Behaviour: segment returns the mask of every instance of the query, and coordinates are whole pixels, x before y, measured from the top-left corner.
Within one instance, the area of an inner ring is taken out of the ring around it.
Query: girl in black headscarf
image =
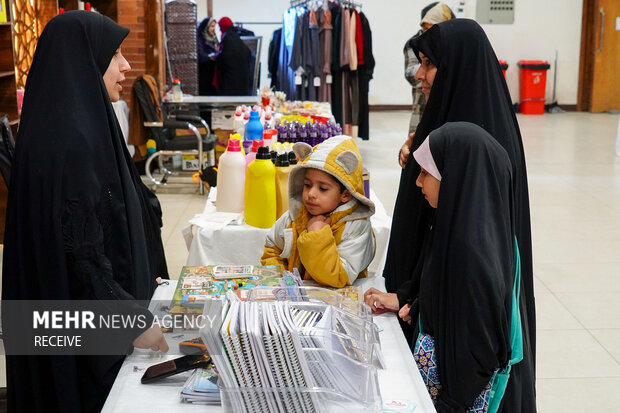
[[[3,263],[2,300],[149,300],[156,285],[156,276],[167,277],[160,234],[161,212],[156,198],[142,183],[125,145],[110,101],[119,99],[125,73],[131,68],[120,52],[120,46],[129,31],[98,13],[74,11],[58,15],[48,23],[39,40],[27,82],[9,189]],[[8,406],[10,411],[100,411],[122,362],[123,356],[15,356],[7,355]],[[168,350],[160,329],[151,327],[142,333],[136,329],[133,343],[136,347]],[[5,340],[11,338],[5,327]]]
[[[219,41],[215,32],[217,21],[212,17],[206,17],[199,25],[197,29],[198,71],[199,69],[199,95],[215,95],[216,91],[212,83],[215,69],[215,57],[219,48]]]
[[[411,304],[411,317],[417,318],[421,271],[424,262],[422,253],[428,240],[434,213],[415,186],[415,181],[420,171],[419,165],[410,155],[432,131],[449,121],[467,121],[482,126],[506,151],[511,161],[515,210],[515,231],[521,254],[521,295],[519,299],[523,322],[525,354],[521,374],[529,374],[534,384],[535,370],[535,305],[533,289],[532,249],[527,176],[522,139],[507,87],[496,56],[484,31],[475,21],[467,19],[455,19],[437,24],[421,35],[411,40],[411,46],[421,63],[419,75],[427,101],[427,106],[415,134],[400,154],[400,160],[405,163],[401,176],[393,217],[392,228],[383,275],[388,294],[371,289],[365,293],[365,300],[375,312],[394,311],[407,303]],[[411,339],[417,337],[417,330],[408,330],[405,325],[404,332]],[[523,412],[533,412],[535,407],[531,410],[524,406]]]
[[[401,309],[401,317],[420,326],[426,336],[421,336],[414,355],[431,394],[435,399],[438,413],[471,411],[484,412],[484,400],[476,400],[497,370],[513,364],[508,387],[500,411],[514,413],[535,411],[532,376],[521,374],[523,346],[521,321],[517,301],[520,262],[515,234],[515,211],[513,199],[512,164],[504,148],[487,132],[478,126],[467,122],[447,123],[431,133],[412,155],[422,168],[416,181],[426,201],[436,212],[425,249],[420,281],[419,318],[410,319],[408,305]],[[434,350],[434,359],[429,354]]]

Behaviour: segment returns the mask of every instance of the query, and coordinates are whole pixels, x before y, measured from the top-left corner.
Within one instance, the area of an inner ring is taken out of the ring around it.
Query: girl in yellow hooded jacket
[[[295,143],[294,150],[300,161],[289,173],[289,210],[278,219],[268,233],[261,261],[262,265],[278,265],[289,271],[298,268],[304,279],[312,279],[323,285],[341,287],[352,284],[356,278],[366,276],[368,266],[374,257],[375,241],[370,219],[375,210],[374,203],[364,195],[361,156],[353,139],[347,136],[335,136],[312,148],[306,143]]]

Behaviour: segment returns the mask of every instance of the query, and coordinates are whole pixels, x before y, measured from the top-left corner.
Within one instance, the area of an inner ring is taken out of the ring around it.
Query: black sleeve
[[[111,261],[106,255],[104,245],[104,236],[105,230],[100,221],[98,214],[93,210],[89,211],[78,201],[69,201],[65,207],[62,218],[63,238],[67,265],[68,281],[70,285],[70,295],[73,300],[96,300],[104,303],[103,307],[112,314],[119,314],[133,316],[140,316],[147,320],[145,329],[137,326],[116,333],[112,339],[125,341],[125,348],[130,349],[132,341],[150,326],[154,317],[145,306],[147,304],[139,302],[118,282],[117,278],[131,279],[131,274],[116,274]]]

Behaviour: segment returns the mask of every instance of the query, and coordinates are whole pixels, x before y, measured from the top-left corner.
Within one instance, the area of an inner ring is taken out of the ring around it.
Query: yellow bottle
[[[288,154],[285,153],[278,156],[276,164],[276,173],[275,177],[276,187],[276,220],[289,209],[288,184],[288,178],[291,167],[290,167]]]
[[[269,228],[275,223],[276,217],[276,202],[275,167],[272,161],[268,148],[264,147],[259,147],[255,160],[248,165],[245,181],[245,207],[244,211],[246,224],[261,228]]]

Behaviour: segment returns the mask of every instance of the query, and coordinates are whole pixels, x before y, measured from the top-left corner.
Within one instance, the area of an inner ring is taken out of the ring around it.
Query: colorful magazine
[[[206,299],[210,296],[225,295],[228,290],[234,291],[241,300],[246,300],[249,289],[256,286],[278,286],[282,275],[280,266],[234,265],[213,265],[209,266],[184,266],[178,281],[169,310],[173,314],[201,314]],[[241,274],[239,278],[216,279],[223,275],[235,273]],[[251,268],[251,274],[246,274]]]

